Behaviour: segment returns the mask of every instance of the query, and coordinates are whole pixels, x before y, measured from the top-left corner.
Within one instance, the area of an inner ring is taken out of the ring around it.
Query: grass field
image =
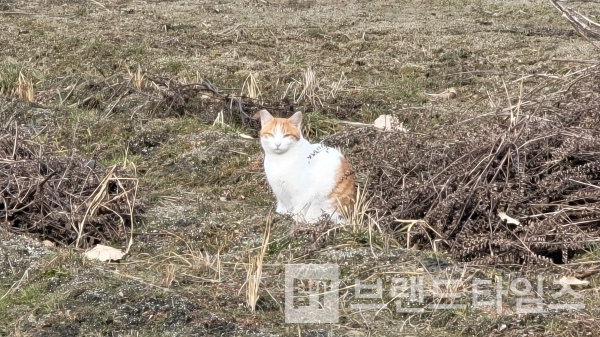
[[[551,281],[567,273],[558,266],[468,266],[452,259],[448,252],[401,246],[393,235],[362,220],[343,228],[298,226],[288,217],[269,214],[275,203],[264,176],[256,121],[243,123],[236,112],[210,95],[170,105],[163,94],[169,92],[152,78],[182,85],[208,80],[224,94],[249,97],[266,105],[281,101],[304,113],[304,133],[314,143],[358,128],[346,122],[370,124],[381,114],[393,114],[412,132],[435,133],[439,125],[449,125],[496,110],[551,78],[583,69],[587,64],[564,61],[597,59],[597,50],[577,34],[548,1],[437,0],[427,1],[334,1],[309,0],[129,1],[0,0],[0,125],[18,124],[60,155],[96,156],[102,165],[122,164],[139,179],[139,196],[146,209],[135,224],[133,246],[124,260],[118,263],[90,262],[74,247],[47,247],[35,236],[17,235],[0,226],[0,336],[581,336],[596,336],[600,311],[597,276],[588,277],[589,286],[575,289],[584,297],[557,300],[551,296],[561,289]],[[331,324],[286,324],[284,313],[285,264],[337,263],[340,271],[340,322]],[[585,309],[547,311],[543,313],[516,313],[516,292],[508,292],[500,306],[474,307],[471,298],[473,279],[494,280],[493,287],[522,290],[518,276],[531,281],[532,294],[537,291],[546,304],[585,303]],[[389,294],[394,278],[424,277],[426,311],[419,313],[397,313],[395,298]],[[356,279],[370,285],[382,279],[384,295],[375,301],[385,309],[361,311],[351,304],[372,303],[355,297]],[[463,296],[449,302],[432,295],[433,279],[459,279],[449,293]],[[254,312],[247,305],[248,280],[256,273],[256,257],[263,268]],[[573,259],[583,266],[599,259],[600,252],[593,246]],[[597,22],[600,8],[588,2],[579,6]],[[435,96],[452,87],[458,96],[448,100]],[[360,152],[347,155],[351,163],[360,161]],[[271,228],[267,246],[263,242],[266,225]],[[291,115],[282,108],[272,111],[279,115]],[[439,304],[458,304],[450,309],[440,309]],[[360,172],[356,172],[358,184],[366,184]],[[543,286],[537,289],[538,275],[544,276]],[[555,91],[549,83],[540,93]],[[339,141],[343,152],[351,146]],[[108,242],[117,248],[125,242]]]

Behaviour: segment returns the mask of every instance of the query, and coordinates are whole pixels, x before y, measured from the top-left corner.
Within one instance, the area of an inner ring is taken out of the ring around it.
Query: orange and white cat
[[[355,188],[354,177],[349,164],[340,152],[333,148],[327,147],[321,144],[310,144],[303,136],[301,130],[302,112],[297,112],[288,119],[282,118],[274,118],[266,109],[259,112],[262,127],[260,131],[261,144],[265,153],[264,168],[268,182],[276,197],[277,201],[276,213],[291,214],[296,221],[311,223],[318,221],[324,214],[330,216],[335,223],[344,223],[343,214],[347,214],[353,207],[355,195]]]

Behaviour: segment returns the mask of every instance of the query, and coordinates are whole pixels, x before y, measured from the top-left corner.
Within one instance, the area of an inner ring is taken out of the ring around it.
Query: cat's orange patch
[[[341,158],[341,163],[336,171],[335,180],[335,185],[332,191],[327,197],[335,204],[337,209],[343,214],[347,214],[352,210],[355,199],[355,195],[356,191],[355,186],[354,175],[348,162],[345,158]]]
[[[262,137],[268,134],[273,134],[279,125],[284,135],[288,135],[295,138],[296,140],[300,140],[300,132],[296,126],[291,123],[288,119],[282,118],[274,118],[263,126],[260,131],[260,136]]]

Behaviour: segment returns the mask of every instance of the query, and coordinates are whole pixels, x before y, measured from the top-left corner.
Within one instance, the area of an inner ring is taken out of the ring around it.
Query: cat
[[[275,118],[266,110],[262,110],[257,113],[261,120],[260,141],[265,154],[264,161],[264,169],[269,184],[277,200],[276,212],[282,214],[291,214],[297,222],[316,223],[324,214],[330,216],[335,223],[342,224],[347,222],[345,218],[353,208],[355,196],[355,185],[353,173],[348,162],[338,150],[319,144],[312,144],[303,137],[301,129],[302,113],[297,112],[289,118]]]

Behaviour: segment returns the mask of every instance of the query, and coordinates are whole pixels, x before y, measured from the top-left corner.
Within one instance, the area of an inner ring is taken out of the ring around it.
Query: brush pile
[[[12,127],[8,129],[0,129],[0,225],[13,232],[22,233],[31,233],[60,245],[74,245],[80,248],[87,248],[96,244],[111,241],[124,241],[127,237],[126,233],[133,220],[133,216],[141,209],[135,202],[137,183],[125,170],[117,167],[101,168],[92,160],[86,160],[75,155],[68,157],[55,155],[46,147],[36,143],[20,128]]]
[[[251,129],[260,129],[259,120],[253,116],[259,110],[266,109],[274,115],[287,117],[299,110],[306,112],[318,111],[329,116],[341,119],[348,119],[357,115],[362,104],[350,98],[333,98],[328,100],[322,99],[316,101],[302,95],[298,98],[298,102],[287,98],[271,100],[253,98],[246,95],[225,94],[205,79],[199,79],[195,82],[182,81],[149,74],[138,75],[152,85],[146,85],[148,97],[152,100],[164,115],[172,115],[176,116],[191,115],[208,124],[221,123],[229,124],[238,123]],[[132,92],[140,87],[134,80],[130,79]]]
[[[600,241],[600,65],[596,64],[572,77],[550,84],[559,90],[543,95],[537,93],[550,87],[548,83],[533,90],[532,94],[513,101],[513,106],[455,125],[443,126],[428,135],[407,134],[399,132],[382,132],[371,129],[355,130],[350,136],[341,134],[340,144],[351,144],[348,155],[358,175],[374,198],[371,205],[382,219],[380,223],[396,232],[398,240],[408,247],[416,244],[449,249],[456,258],[477,263],[520,263],[543,262],[566,263],[573,252]]]

